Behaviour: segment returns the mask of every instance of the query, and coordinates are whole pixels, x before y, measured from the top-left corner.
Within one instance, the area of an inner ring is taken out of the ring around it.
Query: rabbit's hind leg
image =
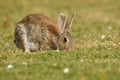
[[[20,40],[22,44],[23,51],[27,53],[31,53],[30,52],[28,45],[27,38],[27,34],[25,26],[22,24],[18,24],[17,27],[18,25],[17,29],[18,27],[18,34],[21,40]]]

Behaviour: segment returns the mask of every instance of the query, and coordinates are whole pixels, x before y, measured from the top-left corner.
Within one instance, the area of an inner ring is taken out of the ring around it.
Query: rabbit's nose
[[[73,50],[71,49],[66,50],[69,52],[70,52]]]

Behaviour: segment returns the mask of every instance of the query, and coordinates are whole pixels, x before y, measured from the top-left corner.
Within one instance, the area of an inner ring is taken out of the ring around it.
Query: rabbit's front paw
[[[25,52],[26,53],[30,53],[30,50],[29,49],[25,49],[24,53]]]
[[[60,50],[58,49],[56,50],[54,51],[56,52],[60,52]]]

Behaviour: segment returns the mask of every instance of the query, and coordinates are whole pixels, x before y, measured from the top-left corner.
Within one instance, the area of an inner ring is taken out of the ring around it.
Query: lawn
[[[120,77],[120,0],[0,0],[0,80],[120,80],[119,75]],[[42,13],[50,17],[55,21],[56,21],[59,13],[61,13],[62,12],[65,14],[67,18],[73,14],[75,11],[75,18],[73,22],[71,33],[74,36],[75,40],[75,48],[76,49],[71,52],[63,51],[58,52],[52,51],[40,52],[38,51],[30,54],[24,53],[14,45],[13,41],[14,39],[14,30],[18,21],[19,21],[25,16],[32,13]]]

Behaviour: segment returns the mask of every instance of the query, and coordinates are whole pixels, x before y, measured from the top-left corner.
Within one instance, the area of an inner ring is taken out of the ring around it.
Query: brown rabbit
[[[32,14],[28,15],[25,17],[19,22],[18,23],[15,29],[14,36],[15,34],[15,39],[14,41],[17,47],[21,48],[25,52],[33,52],[39,50],[66,50],[70,51],[73,50],[74,46],[74,40],[72,36],[70,34],[70,29],[73,21],[74,13],[71,17],[67,23],[66,24],[66,19],[63,13],[60,13],[58,17],[58,23],[56,23],[53,21],[48,17],[42,14]]]

